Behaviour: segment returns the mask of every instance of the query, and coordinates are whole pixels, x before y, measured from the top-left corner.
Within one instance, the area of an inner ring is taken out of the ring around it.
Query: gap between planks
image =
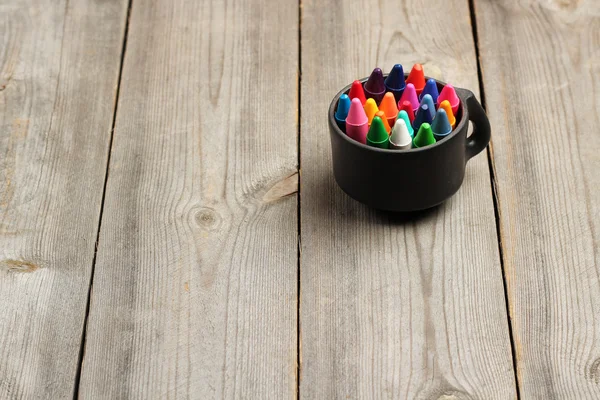
[[[301,242],[301,229],[302,225],[301,220],[301,93],[302,69],[302,0],[298,0],[298,41],[297,100],[297,168],[298,173],[297,202],[297,316],[297,348],[296,371],[296,399],[300,399],[300,380],[302,364],[301,349],[302,341],[301,328]]]
[[[73,398],[77,400],[79,397],[79,389],[84,358],[88,323],[90,308],[93,283],[97,257],[100,234],[102,223],[106,193],[112,150],[117,111],[123,70],[124,60],[126,50],[129,26],[132,4],[132,0],[128,0],[127,11],[125,21],[125,27],[122,45],[117,86],[114,99],[113,112],[111,127],[109,138],[108,154],[106,160],[105,174],[96,237],[89,284],[87,298],[84,322],[82,330],[81,340],[78,363],[75,381]]]
[[[501,238],[501,224],[499,202],[497,189],[495,165],[493,157],[493,146],[491,140],[486,150],[487,156],[495,217],[498,246],[502,275],[509,336],[511,348],[511,355],[516,388],[517,399],[521,398],[520,390],[519,386],[517,358],[513,332],[512,321],[506,276],[504,255]],[[482,107],[487,111],[483,75],[480,58],[478,30],[476,17],[475,0],[468,0],[469,10],[476,60],[480,98]]]

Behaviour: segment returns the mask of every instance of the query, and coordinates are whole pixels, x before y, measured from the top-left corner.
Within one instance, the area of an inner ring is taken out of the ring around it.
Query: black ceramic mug
[[[454,88],[461,102],[456,114],[456,127],[450,134],[432,145],[408,150],[393,150],[371,147],[351,139],[337,126],[334,116],[340,95],[347,93],[352,85],[348,85],[334,97],[329,108],[329,122],[334,176],[339,186],[351,197],[358,201],[377,209],[401,212],[415,211],[430,208],[443,202],[457,192],[463,181],[467,161],[487,147],[490,140],[490,125],[484,110],[471,91],[459,88]],[[469,119],[474,125],[473,134],[467,138],[468,123]],[[446,83],[436,81],[440,92]],[[367,77],[360,81],[365,82]]]

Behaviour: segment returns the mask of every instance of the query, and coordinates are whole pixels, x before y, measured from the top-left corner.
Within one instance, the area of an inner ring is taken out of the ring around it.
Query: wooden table
[[[367,399],[372,398],[459,399],[599,399],[600,391],[600,2],[593,0],[459,0],[381,1],[287,0],[3,0],[0,11],[0,399],[133,398]],[[372,210],[347,197],[333,181],[326,112],[331,97],[344,85],[380,66],[387,70],[395,63],[423,63],[427,74],[473,90],[486,106],[493,130],[490,149],[468,162],[466,179],[458,194],[438,208],[406,218]]]

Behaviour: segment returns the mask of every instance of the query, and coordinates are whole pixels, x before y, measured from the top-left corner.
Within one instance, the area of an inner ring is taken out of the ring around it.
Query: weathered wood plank
[[[0,398],[67,398],[73,395],[79,359],[89,284],[100,210],[114,107],[126,13],[126,1],[96,2],[82,0],[52,1],[8,0],[0,5],[0,194]]]
[[[477,1],[476,6],[483,74],[488,112],[496,134],[493,138],[493,153],[498,192],[502,242],[517,360],[518,379],[522,398],[567,399],[600,398],[600,172],[600,137],[597,130],[600,122],[600,2],[590,0],[581,2],[513,1]]]
[[[297,346],[297,203],[293,179],[297,166],[297,130],[298,10],[296,0],[173,1],[135,0],[132,8],[94,284],[80,391],[81,397],[134,398],[287,398],[295,394]]]
[[[382,1],[378,4],[354,1],[340,5],[332,1],[304,0],[303,5],[302,31],[301,208],[301,324],[302,354],[300,394],[302,398],[514,398],[516,393],[489,174],[485,152],[469,162],[463,187],[456,196],[440,207],[410,218],[381,213],[364,207],[345,195],[333,181],[326,112],[330,100],[339,89],[353,79],[366,76],[376,64],[388,71],[396,61],[409,67],[416,61],[424,62],[426,73],[444,78],[460,87],[478,88],[476,64],[467,1]]]

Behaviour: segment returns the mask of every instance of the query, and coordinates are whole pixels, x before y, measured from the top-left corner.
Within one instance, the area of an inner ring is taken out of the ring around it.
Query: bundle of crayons
[[[456,124],[456,115],[460,101],[452,85],[447,83],[439,93],[436,81],[432,78],[426,81],[422,65],[415,64],[406,80],[402,65],[397,63],[385,79],[380,68],[375,68],[363,86],[359,80],[354,81],[349,92],[340,96],[335,115],[337,126],[351,138],[361,143],[378,148],[401,150],[424,147],[435,143],[451,133]]]

